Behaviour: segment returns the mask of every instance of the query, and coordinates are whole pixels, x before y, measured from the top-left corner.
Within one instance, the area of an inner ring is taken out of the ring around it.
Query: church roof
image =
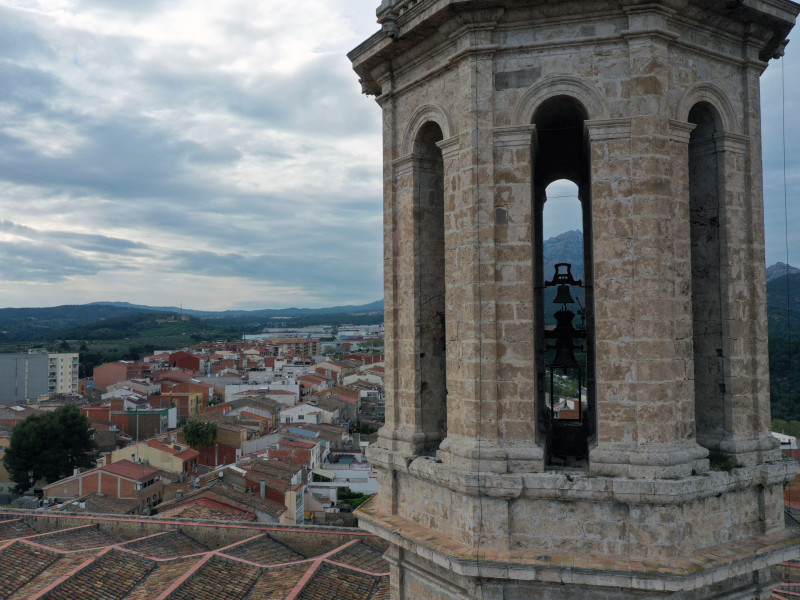
[[[295,599],[347,598],[351,600],[371,600],[388,599],[388,566],[383,559],[381,542],[369,534],[354,529],[282,527],[253,523],[231,523],[150,517],[61,515],[54,521],[52,515],[40,515],[30,511],[9,511],[0,513],[0,529],[6,538],[0,545],[0,597],[19,600],[46,594],[48,598],[63,600],[85,598],[88,589],[92,597],[124,600],[213,599],[237,600],[246,598]],[[61,527],[55,531],[45,531],[51,527]]]

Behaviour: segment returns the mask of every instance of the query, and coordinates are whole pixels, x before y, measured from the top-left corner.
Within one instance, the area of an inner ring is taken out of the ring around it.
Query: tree
[[[217,423],[212,421],[202,422],[194,420],[189,420],[183,425],[182,429],[184,433],[186,443],[190,446],[198,448],[202,446],[205,447],[206,463],[208,463],[208,451],[210,447],[215,445],[217,440]],[[217,458],[218,446],[215,449],[215,465],[217,462]]]
[[[216,443],[217,437],[217,423],[209,421],[205,422],[190,420],[182,427],[185,437],[186,443],[190,446],[194,447],[200,445],[209,447]]]
[[[11,478],[16,484],[16,490],[19,494],[31,486],[31,478],[35,481],[43,479],[50,483],[73,474],[75,468],[91,468],[96,465],[98,454],[97,447],[88,419],[75,406],[64,406],[54,411],[30,416],[16,426],[13,430],[9,447],[5,451],[3,462]]]

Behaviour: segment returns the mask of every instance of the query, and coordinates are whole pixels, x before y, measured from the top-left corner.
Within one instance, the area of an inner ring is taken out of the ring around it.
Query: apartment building
[[[0,403],[5,405],[24,404],[44,396],[55,394],[78,394],[79,353],[59,353],[31,352],[22,354],[0,354]]]

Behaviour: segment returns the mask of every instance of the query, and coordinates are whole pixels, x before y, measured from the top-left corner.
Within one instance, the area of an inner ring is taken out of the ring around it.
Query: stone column
[[[693,422],[685,406],[692,393],[692,316],[689,298],[688,227],[674,216],[682,212],[682,200],[673,196],[674,169],[669,126],[669,46],[674,37],[667,24],[674,11],[654,3],[626,7],[630,29],[622,35],[628,40],[630,71],[630,134],[628,150],[615,143],[611,156],[604,156],[613,149],[592,143],[592,162],[604,163],[606,172],[621,160],[630,182],[629,199],[615,199],[605,207],[608,181],[616,179],[607,172],[592,173],[593,180],[605,181],[605,187],[594,191],[595,285],[598,415],[598,446],[591,451],[590,471],[596,474],[641,477],[688,477],[705,452],[690,439]]]
[[[460,59],[458,63],[459,79],[457,110],[454,118],[462,140],[458,164],[458,192],[453,213],[446,215],[446,234],[451,240],[446,249],[454,255],[452,275],[448,281],[447,342],[448,346],[448,411],[448,436],[440,447],[439,459],[459,469],[507,471],[507,454],[502,448],[497,390],[497,332],[496,327],[497,293],[495,285],[496,252],[495,247],[492,126],[493,118],[493,57],[492,32],[498,11],[459,14],[461,27],[452,34]]]
[[[532,232],[532,146],[535,134],[535,125],[497,127],[493,131],[494,163],[494,230],[496,253],[495,279],[496,283],[497,397],[499,426],[503,450],[507,455],[509,471],[535,472],[544,470],[544,454],[541,447],[536,444],[536,417],[534,352],[535,338],[533,305],[534,291],[534,258]]]
[[[391,322],[387,345],[387,372],[386,401],[391,410],[386,412],[386,425],[381,431],[381,436],[387,443],[387,449],[410,455],[415,454],[424,439],[420,426],[415,380],[417,375],[416,362],[416,323],[414,233],[415,203],[415,164],[421,158],[411,154],[396,160],[392,163],[392,206],[386,207],[387,221],[391,220],[394,225],[390,243],[392,253],[388,256],[386,277],[387,282],[386,313]]]
[[[726,133],[714,137],[722,157],[725,173],[721,207],[721,224],[725,241],[722,266],[725,273],[723,292],[725,339],[724,357],[726,362],[725,403],[725,437],[720,441],[718,449],[733,456],[738,464],[746,465],[777,459],[777,442],[769,435],[768,336],[767,328],[763,228],[763,204],[760,191],[750,182],[751,174],[748,168],[753,158],[750,151],[750,137]]]

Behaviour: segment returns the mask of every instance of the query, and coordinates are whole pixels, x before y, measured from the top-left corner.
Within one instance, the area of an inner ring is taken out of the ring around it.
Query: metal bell
[[[552,303],[559,304],[570,304],[575,302],[571,295],[570,290],[570,286],[566,284],[562,284],[558,286],[558,287],[556,296]]]

